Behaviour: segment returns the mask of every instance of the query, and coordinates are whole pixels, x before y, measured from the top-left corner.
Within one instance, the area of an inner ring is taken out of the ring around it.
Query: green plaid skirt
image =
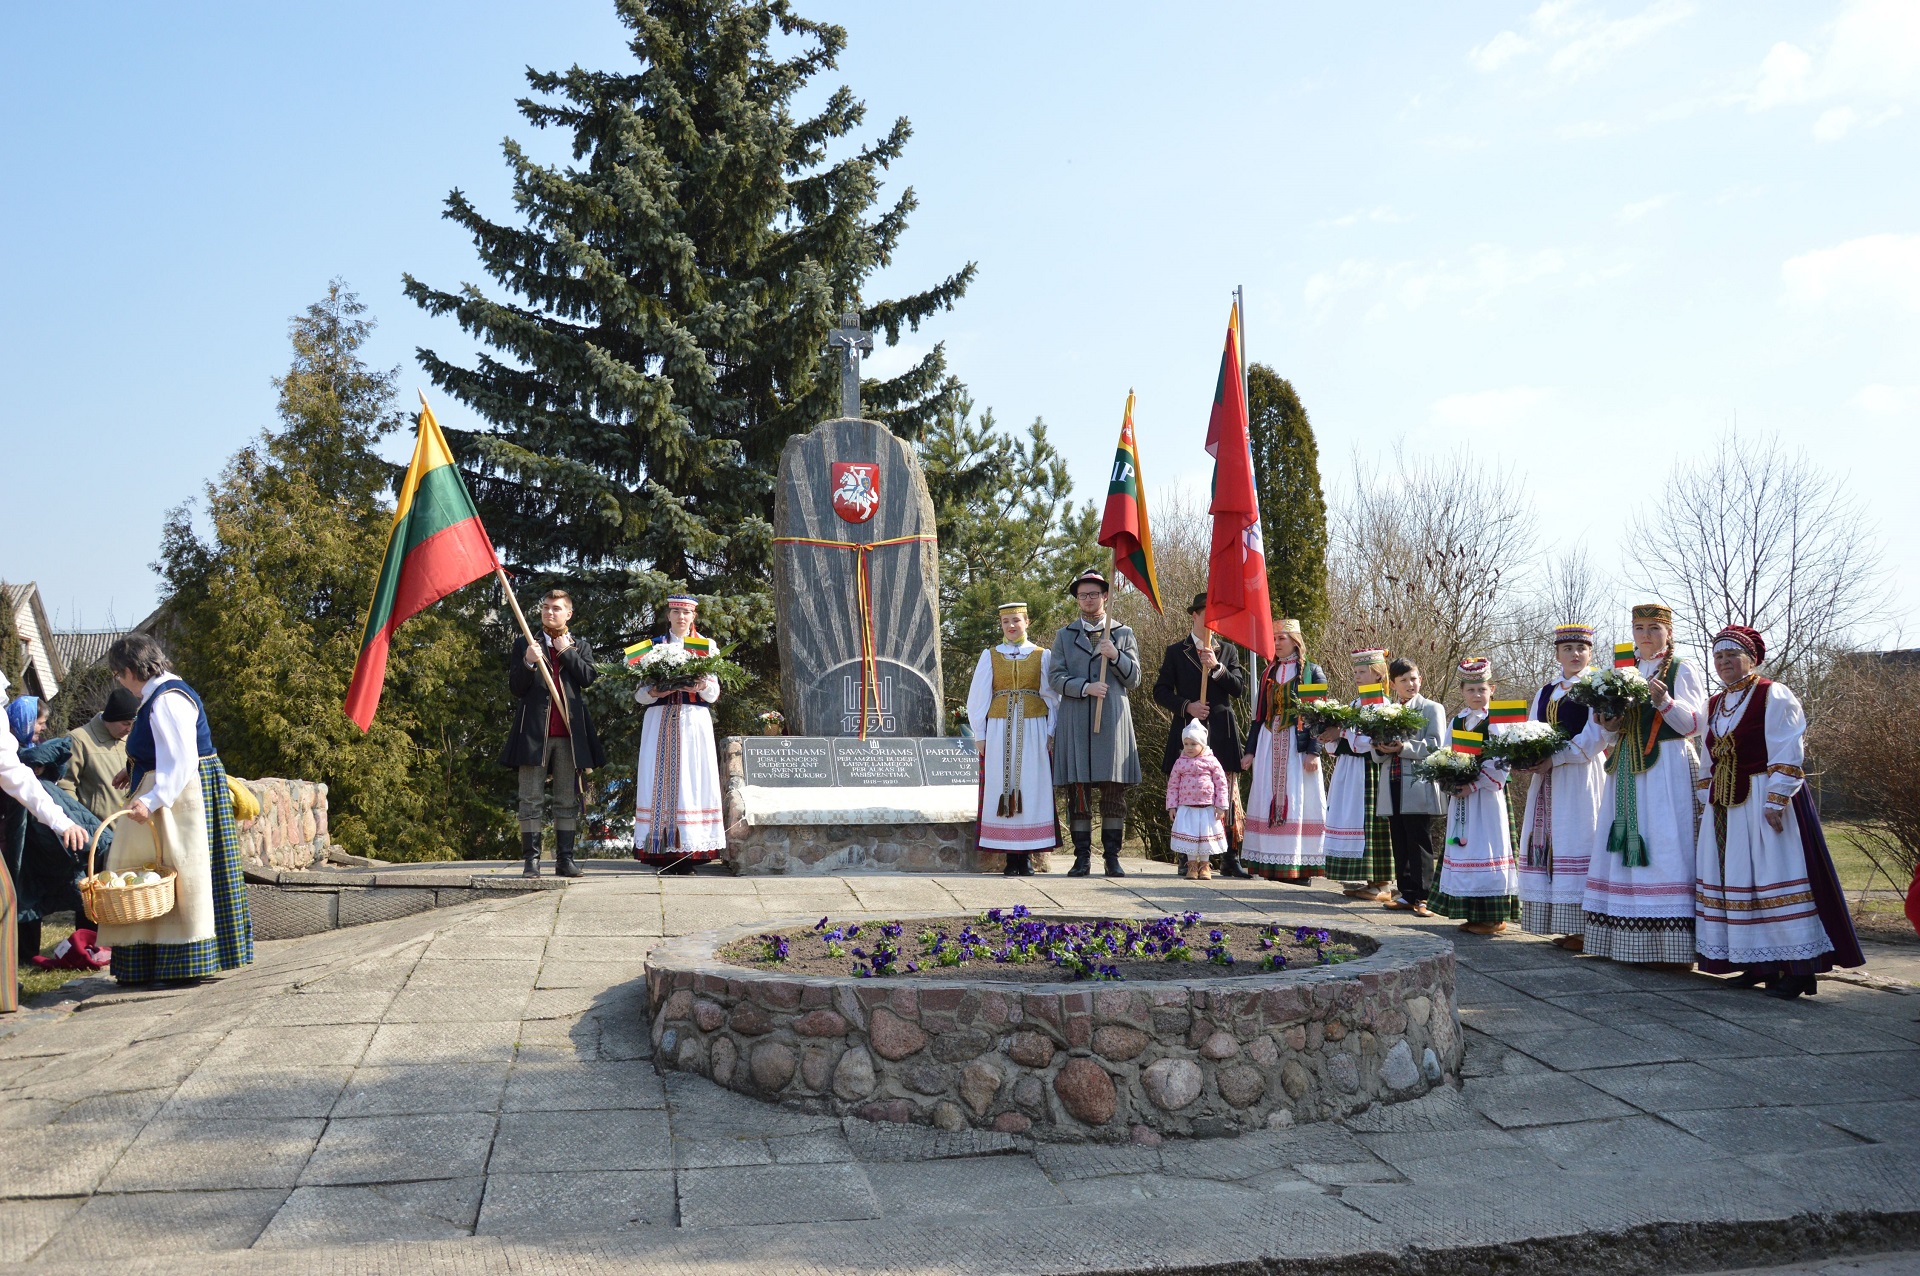
[[[1335,765],[1364,764],[1364,809],[1367,813],[1362,857],[1351,858],[1328,855],[1326,862],[1326,873],[1331,879],[1371,883],[1393,881],[1396,877],[1387,819],[1376,814],[1379,769],[1378,765],[1365,765],[1369,760],[1353,753],[1341,756]]]
[[[225,770],[217,754],[199,760],[199,773],[208,831],[216,935],[210,939],[178,944],[115,944],[112,951],[111,974],[122,983],[144,983],[200,978],[252,962],[253,942],[235,818]]]
[[[1437,914],[1456,920],[1479,923],[1518,921],[1521,915],[1520,904],[1517,895],[1478,897],[1456,897],[1434,890],[1427,901],[1430,909]]]

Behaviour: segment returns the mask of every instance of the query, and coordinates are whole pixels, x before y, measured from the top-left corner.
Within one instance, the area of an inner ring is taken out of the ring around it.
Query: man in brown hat
[[[1069,876],[1084,876],[1090,873],[1093,798],[1097,789],[1101,818],[1105,876],[1126,876],[1118,860],[1123,841],[1128,788],[1142,779],[1128,693],[1143,681],[1136,639],[1131,628],[1114,622],[1106,611],[1109,588],[1106,578],[1091,568],[1077,577],[1070,588],[1081,614],[1056,633],[1047,678],[1060,698],[1054,736],[1053,777],[1056,786],[1069,789],[1070,831],[1076,855]]]

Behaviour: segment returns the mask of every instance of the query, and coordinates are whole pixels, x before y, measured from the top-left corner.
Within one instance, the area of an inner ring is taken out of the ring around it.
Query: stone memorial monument
[[[979,767],[970,741],[944,738],[936,531],[932,501],[914,451],[881,423],[860,418],[859,359],[873,342],[850,313],[830,336],[841,361],[841,416],[789,441],[781,455],[775,504],[774,580],[783,713],[790,736],[733,738],[723,742],[720,759],[730,866],[738,873],[826,872],[856,868],[940,870],[999,867],[1003,857],[974,849]]]
[[[775,506],[774,581],[783,709],[790,732],[802,736],[920,737],[944,735],[938,599],[938,565],[933,504],[913,449],[878,422],[858,419],[859,351],[872,345],[850,314],[833,336],[842,354],[842,416],[788,441],[780,460]]]

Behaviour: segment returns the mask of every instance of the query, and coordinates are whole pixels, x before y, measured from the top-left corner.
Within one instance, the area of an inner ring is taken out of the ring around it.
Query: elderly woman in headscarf
[[[1704,811],[1697,844],[1695,933],[1700,969],[1715,974],[1738,973],[1732,983],[1747,987],[1765,984],[1769,995],[1786,1000],[1817,992],[1816,975],[1838,966],[1855,967],[1864,963],[1816,811],[1806,791],[1803,766],[1806,718],[1799,700],[1788,688],[1755,672],[1767,655],[1763,635],[1748,626],[1728,625],[1715,636],[1712,661],[1723,689],[1709,700],[1706,724],[1707,767],[1698,784]]]
[[[18,742],[12,730],[13,714],[9,712],[6,726],[0,726],[0,793],[24,808],[22,819],[29,815],[47,824],[68,850],[78,850],[86,844],[86,834],[48,797],[36,774],[20,761]],[[18,1009],[17,958],[13,878],[9,867],[0,863],[0,1014]],[[0,694],[6,689],[6,677],[0,673]],[[38,704],[32,707],[37,718]]]

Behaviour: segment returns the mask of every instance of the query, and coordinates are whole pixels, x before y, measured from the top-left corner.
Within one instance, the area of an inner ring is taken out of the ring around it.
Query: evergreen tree
[[[962,295],[975,270],[970,264],[929,289],[898,300],[866,300],[862,284],[890,262],[916,201],[911,190],[875,214],[878,182],[911,135],[907,120],[834,160],[828,151],[862,125],[865,107],[843,86],[812,117],[795,118],[790,103],[815,75],[833,68],[847,38],[842,28],[801,18],[786,0],[615,0],[635,63],[616,71],[528,72],[538,98],[519,102],[530,124],[571,134],[571,165],[537,164],[512,139],[505,143],[519,217],[513,225],[489,220],[457,189],[445,214],[472,235],[485,272],[517,301],[497,300],[473,285],[446,292],[407,277],[407,294],[433,315],[450,314],[489,350],[466,368],[423,349],[419,354],[432,379],[491,423],[486,431],[453,439],[494,544],[537,585],[561,580],[577,599],[577,625],[603,648],[659,627],[664,596],[683,589],[702,598],[701,629],[745,646],[738,658],[772,673],[771,516],[778,459],[787,438],[839,413],[837,365],[825,356],[829,331],[849,309],[889,341]],[[958,395],[939,347],[903,375],[865,385],[867,412],[911,440]],[[638,725],[609,723],[610,750]]]
[[[1300,619],[1312,652],[1328,618],[1326,506],[1318,469],[1318,447],[1308,416],[1291,383],[1264,365],[1255,363],[1248,370],[1250,432],[1272,607],[1276,616]]]
[[[373,327],[357,299],[336,280],[324,298],[290,323],[295,359],[278,381],[280,426],[234,456],[205,497],[210,536],[202,539],[185,505],[168,516],[159,567],[165,581],[166,643],[178,670],[202,695],[223,760],[237,775],[294,777],[328,783],[331,834],[348,849],[392,859],[458,859],[510,849],[514,828],[507,806],[509,773],[495,765],[505,718],[506,683],[497,654],[505,638],[485,633],[481,618],[494,596],[486,583],[441,602],[396,632],[380,713],[364,737],[342,710],[393,513],[389,493],[395,472],[375,451],[380,440],[407,423],[392,401],[396,372],[370,371],[357,354]]]
[[[1075,610],[1065,588],[1074,575],[1106,555],[1097,542],[1099,515],[1092,501],[1076,508],[1064,457],[1052,446],[1044,422],[1035,418],[1024,440],[997,428],[990,410],[971,420],[972,404],[963,398],[954,410],[939,415],[917,445],[934,502],[939,538],[943,656],[949,706],[962,705],[980,650],[999,641],[998,604],[1024,599],[1029,605],[1031,637],[1044,645]]]

